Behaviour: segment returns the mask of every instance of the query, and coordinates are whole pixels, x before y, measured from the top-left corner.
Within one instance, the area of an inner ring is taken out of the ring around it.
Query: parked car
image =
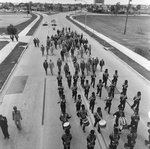
[[[48,26],[48,24],[46,20],[44,23],[43,21],[43,26]]]

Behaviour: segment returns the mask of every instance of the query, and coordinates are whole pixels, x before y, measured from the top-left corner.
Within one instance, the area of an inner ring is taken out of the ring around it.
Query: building
[[[94,4],[101,5],[105,4],[104,3],[104,0],[94,0]]]

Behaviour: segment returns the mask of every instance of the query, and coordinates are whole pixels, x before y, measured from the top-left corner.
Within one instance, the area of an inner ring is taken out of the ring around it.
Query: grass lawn
[[[138,48],[141,48],[145,50],[148,49],[150,50],[150,17],[148,16],[129,16],[128,18],[127,31],[125,35],[124,34],[124,29],[126,16],[113,16],[105,15],[107,16],[101,15],[87,15],[87,25],[97,31],[108,37],[117,42],[134,51]],[[79,16],[76,16],[76,19],[81,22],[84,23],[85,21],[85,16],[83,15]],[[150,59],[150,52],[147,58]]]
[[[67,16],[66,18],[69,20],[81,29],[91,36],[96,40],[102,45],[106,47],[110,47],[110,49],[109,50],[122,60],[130,66],[139,73],[143,76],[148,80],[150,81],[150,78],[149,71],[147,70],[143,67],[137,63],[127,56],[121,52],[116,48],[111,45],[106,41],[105,41],[97,36],[95,35],[93,35],[93,33],[87,30],[85,30],[85,28],[80,25],[72,20]]]
[[[14,26],[17,28],[18,32],[19,33],[33,21],[38,17],[36,15],[32,13],[31,15],[33,16],[28,20],[24,22],[23,22],[20,24]],[[5,29],[8,27],[3,28],[5,27],[1,28],[0,29],[0,34],[4,33],[7,34],[7,30]],[[15,18],[14,17],[14,19],[15,19]]]
[[[1,69],[0,74],[0,89],[1,91],[2,87],[4,84],[10,73],[17,62],[21,54],[24,50],[25,49],[24,47],[20,47],[20,46],[24,46],[28,44],[27,43],[19,42],[17,46],[16,44],[16,46],[12,51],[7,57],[0,65],[0,71]]]
[[[10,42],[7,41],[0,41],[0,50],[4,47]]]

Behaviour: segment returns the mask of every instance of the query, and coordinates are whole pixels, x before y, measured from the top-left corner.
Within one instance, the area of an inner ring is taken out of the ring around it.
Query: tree
[[[7,32],[10,36],[11,34],[14,35],[17,33],[17,29],[11,24],[7,27]]]

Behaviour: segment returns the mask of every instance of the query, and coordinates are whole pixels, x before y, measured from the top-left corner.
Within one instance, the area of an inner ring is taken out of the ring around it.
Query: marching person
[[[136,96],[133,98],[134,102],[132,106],[130,107],[134,110],[139,110],[139,106],[141,98],[141,93],[142,92],[138,91]],[[133,108],[136,107],[135,109]]]
[[[121,107],[123,111],[124,111],[127,98],[126,94],[123,92],[121,92],[120,101],[120,103],[118,107]]]
[[[54,64],[50,58],[49,66],[51,74],[53,75],[53,72]]]
[[[5,116],[0,115],[0,126],[4,135],[4,139],[8,138],[9,140],[9,136],[10,136],[8,132],[8,128],[7,119]]]
[[[98,123],[98,125],[98,131],[100,134],[100,126],[99,125],[99,121],[103,118],[101,109],[102,108],[98,107],[96,112],[94,114],[95,121],[94,126],[95,128]]]
[[[43,66],[45,70],[46,76],[47,74],[48,63],[46,59],[43,63]]]
[[[95,131],[93,130],[91,130],[89,135],[87,137],[87,149],[94,149],[96,138]]]
[[[136,142],[137,134],[138,133],[134,132],[131,131],[127,136],[127,141],[128,139],[127,143],[124,144],[125,147],[130,147],[128,148],[133,149]]]
[[[77,85],[77,83],[79,76],[77,71],[75,71],[75,74],[73,76],[73,82],[74,80],[73,84]]]
[[[95,85],[95,80],[96,76],[95,71],[94,69],[92,76],[91,74],[91,84],[93,87],[94,89]]]
[[[81,60],[80,66],[81,72],[82,74],[85,70],[85,64],[84,60]]]
[[[87,119],[88,113],[87,115],[87,110],[85,109],[85,105],[82,104],[81,108],[82,108],[79,113],[80,119],[80,126],[84,125],[83,126],[83,132],[85,132],[85,126],[86,128],[85,124],[83,124],[84,119]]]
[[[65,63],[64,68],[64,69],[65,74],[66,78],[69,71],[69,67],[68,63]]]
[[[103,59],[99,62],[101,73],[102,71],[102,69],[105,64],[104,60]]]
[[[44,47],[42,43],[41,48],[42,56],[44,56],[45,47]]]
[[[90,68],[90,62],[89,59],[86,63],[86,64],[87,76],[89,74]]]
[[[18,111],[16,106],[13,107],[14,111],[12,113],[12,117],[18,129],[21,130],[22,129],[21,125],[21,121],[19,121],[23,119],[22,118],[21,114],[19,110]]]
[[[113,98],[114,98],[115,88],[115,83],[113,79],[110,86],[110,93]]]
[[[109,135],[110,141],[110,146],[109,144],[110,149],[117,149],[118,143],[119,145],[119,140],[120,138],[118,128],[114,128],[114,132]]]
[[[103,82],[105,85],[105,89],[107,86],[107,81],[109,76],[108,69],[105,69],[105,72],[103,74]]]
[[[86,84],[84,86],[84,94],[87,100],[88,100],[88,96],[90,88],[89,82],[90,81],[86,80]]]
[[[65,130],[65,134],[63,134],[61,138],[63,142],[64,148],[65,149],[70,149],[70,145],[72,138],[72,134],[71,136],[70,131],[71,130],[67,129]]]
[[[64,88],[62,84],[63,83],[59,84],[58,88],[58,92],[61,99],[64,93]]]
[[[145,145],[150,144],[150,129],[148,129],[148,134],[149,132],[148,139],[149,140],[145,140]]]
[[[78,114],[80,113],[78,113],[80,110],[82,102],[81,95],[79,93],[76,103],[76,110],[78,118],[80,116]]]
[[[64,93],[61,98],[61,101],[58,102],[58,105],[60,103],[61,112],[64,113],[65,113],[66,109],[66,99]]]
[[[35,47],[37,46],[37,39],[35,37],[33,40]]]
[[[89,102],[90,105],[89,108],[93,114],[95,104],[96,98],[95,92],[92,92],[92,94],[90,98],[89,99],[90,104]]]
[[[62,74],[61,76],[60,72],[58,72],[57,80],[58,82],[58,86],[61,86],[62,82]]]
[[[131,128],[131,130],[133,126],[134,128],[134,129],[137,133],[137,130],[138,124],[140,120],[140,117],[137,109],[136,111],[135,109],[134,114],[131,115],[131,122],[129,126],[128,124],[128,128],[132,127]]]
[[[84,71],[83,71],[80,77],[81,82],[81,86],[84,87],[84,84],[86,76],[85,77]]]
[[[122,86],[122,91],[126,96],[127,92],[128,84],[128,80],[125,80],[124,84]]]
[[[96,57],[95,62],[95,72],[97,69],[97,65],[99,64],[99,60],[98,57]]]
[[[15,38],[18,43],[18,38],[19,38],[18,34],[15,34]]]
[[[62,60],[59,58],[58,57],[57,63],[58,71],[61,72]]]
[[[111,103],[113,98],[112,97],[110,93],[109,91],[108,96],[104,101],[106,101],[106,105],[104,109],[106,109],[104,110],[108,109],[108,114],[110,114],[110,111],[112,103]]]
[[[36,39],[37,47],[39,47],[39,44],[40,42],[38,38]]]
[[[102,94],[102,90],[103,84],[101,79],[100,79],[98,84],[97,85],[97,93],[96,93],[99,97],[100,99]]]
[[[74,100],[74,102],[76,102],[77,94],[77,84],[74,84],[73,82],[72,91],[72,97]]]
[[[68,87],[71,88],[72,76],[70,72],[70,70],[67,75],[67,77]]]
[[[118,79],[118,72],[119,71],[115,70],[115,75],[114,73],[113,78],[115,84],[115,88],[116,87]]]

